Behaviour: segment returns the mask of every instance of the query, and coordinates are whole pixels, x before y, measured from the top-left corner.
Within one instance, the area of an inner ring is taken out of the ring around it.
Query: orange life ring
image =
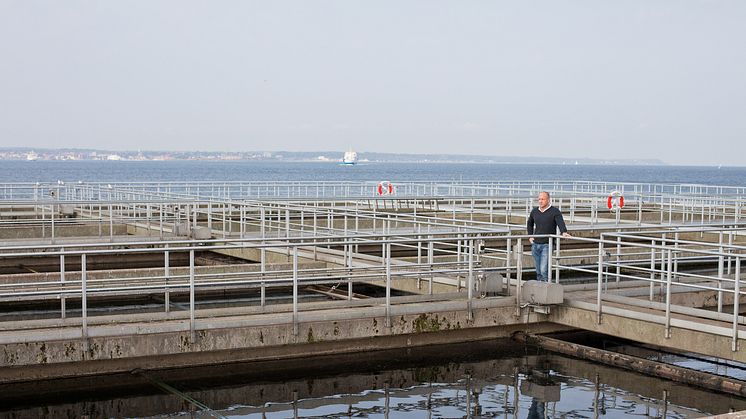
[[[392,183],[388,181],[383,181],[378,183],[377,189],[377,193],[382,196],[384,195],[388,195],[393,194],[394,189]]]
[[[608,209],[612,209],[617,208],[621,209],[624,205],[624,198],[620,191],[615,190],[610,193],[607,199],[607,205]]]

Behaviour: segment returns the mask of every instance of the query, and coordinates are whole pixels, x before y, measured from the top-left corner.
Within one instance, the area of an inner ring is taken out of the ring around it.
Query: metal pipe
[[[472,305],[474,282],[473,283],[474,260],[474,240],[470,240],[468,246],[468,279],[467,283],[468,293],[468,314],[467,316],[470,321],[473,320],[473,310]]]
[[[170,254],[168,250],[167,251],[167,244],[164,253],[164,280],[165,284],[164,297],[164,304],[166,313],[170,312],[170,291],[169,287],[170,269]]]
[[[298,246],[293,246],[293,260],[292,258],[293,265],[293,312],[292,316],[293,328],[293,333],[296,337],[298,334]]]
[[[193,345],[196,341],[195,324],[195,268],[194,251],[193,249],[189,251],[189,307],[190,323],[189,321],[190,329],[190,341]]]
[[[735,352],[738,350],[738,319],[739,315],[740,295],[740,256],[737,256],[736,259],[734,283],[734,298],[733,303],[734,307],[733,326],[733,330],[732,351]]]
[[[385,243],[385,257],[386,279],[386,302],[385,304],[386,310],[385,327],[392,327],[391,318],[391,253],[391,243]]]
[[[60,258],[60,282],[63,290],[65,286],[65,255],[61,253]],[[66,298],[64,292],[60,296],[60,300],[61,318],[64,319],[66,318]]]
[[[672,251],[670,248],[667,252],[668,262],[668,266],[666,282],[666,293],[665,330],[665,337],[670,339],[671,333],[671,290],[672,278],[673,264]]]
[[[602,300],[603,278],[603,264],[604,250],[603,235],[601,235],[602,240],[599,241],[598,246],[598,258],[597,281],[597,300],[596,304],[597,312],[597,324],[601,324],[602,312]]]
[[[86,254],[81,254],[81,306],[82,328],[82,335],[83,339],[88,339],[88,330],[87,307],[87,261]]]

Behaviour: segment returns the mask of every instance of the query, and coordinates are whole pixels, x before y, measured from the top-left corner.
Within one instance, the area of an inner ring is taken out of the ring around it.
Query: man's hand
[[[530,245],[531,244],[535,243],[534,242],[534,238],[533,237],[529,238]]]
[[[562,235],[562,237],[563,237],[567,238],[572,237],[568,232],[564,232]]]

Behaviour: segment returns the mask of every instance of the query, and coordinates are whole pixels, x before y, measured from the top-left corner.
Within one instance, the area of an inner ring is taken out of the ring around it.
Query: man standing
[[[541,235],[556,234],[557,227],[564,237],[571,237],[567,230],[561,211],[556,208],[551,206],[550,199],[550,193],[543,191],[538,194],[538,207],[533,208],[527,221],[527,235]],[[536,268],[536,279],[540,281],[548,281],[549,244],[549,237],[533,237],[528,239],[532,245],[532,255],[534,259]]]

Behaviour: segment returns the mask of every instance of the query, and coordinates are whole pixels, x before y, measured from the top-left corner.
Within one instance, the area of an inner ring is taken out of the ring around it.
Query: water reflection
[[[550,417],[624,417],[628,416],[686,418],[746,409],[746,401],[730,396],[713,393],[578,360],[542,353],[503,340],[476,343],[319,358],[308,360],[280,361],[186,369],[165,372],[147,371],[147,379],[134,374],[87,381],[83,379],[38,383],[26,386],[3,386],[0,390],[0,416],[13,418],[102,417],[205,417],[252,418],[323,417],[349,418],[368,417],[442,418],[461,417],[539,418]],[[173,391],[165,393],[150,382],[166,383]],[[196,401],[201,408],[196,408],[190,400]]]

